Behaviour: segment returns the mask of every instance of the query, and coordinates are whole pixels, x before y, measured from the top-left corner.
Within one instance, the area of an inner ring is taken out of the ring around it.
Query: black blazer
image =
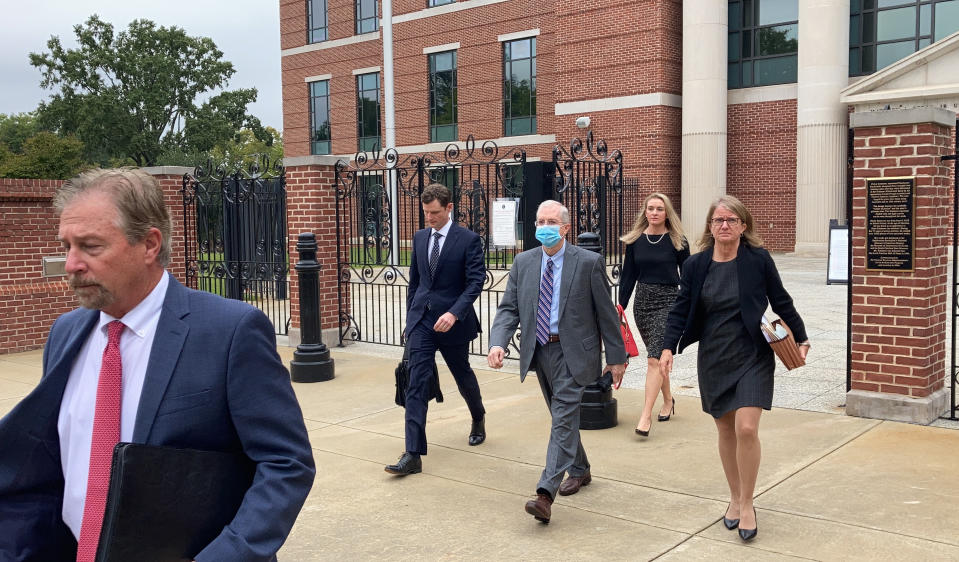
[[[743,241],[738,248],[737,262],[742,320],[756,347],[768,345],[760,330],[761,317],[769,304],[791,329],[797,342],[807,341],[807,336],[803,322],[793,305],[792,299],[784,287],[774,262],[768,251],[760,247],[751,247]],[[682,272],[680,290],[676,300],[668,315],[662,348],[681,353],[687,346],[700,340],[703,322],[698,305],[700,295],[713,255],[711,248],[692,256],[685,263]]]

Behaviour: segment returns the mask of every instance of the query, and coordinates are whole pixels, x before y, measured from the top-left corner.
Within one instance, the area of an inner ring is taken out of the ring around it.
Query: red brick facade
[[[741,199],[753,215],[757,230],[764,240],[765,247],[771,250],[791,251],[795,248],[796,226],[796,100],[784,100],[769,102],[729,105],[727,116],[727,193]]]
[[[852,240],[853,261],[852,344],[852,389],[910,396],[915,398],[926,397],[943,387],[945,368],[945,329],[947,302],[947,253],[951,240],[951,168],[939,158],[953,152],[952,128],[932,123],[855,129],[853,204],[854,216]],[[915,218],[915,272],[866,271],[866,180],[871,177],[916,176]]]

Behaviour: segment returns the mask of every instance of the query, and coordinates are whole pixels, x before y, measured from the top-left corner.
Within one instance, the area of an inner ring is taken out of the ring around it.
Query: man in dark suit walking
[[[544,246],[524,251],[517,255],[510,270],[507,285],[491,329],[488,362],[493,369],[502,367],[506,346],[519,325],[522,330],[520,341],[520,374],[522,382],[530,369],[535,369],[538,381],[552,417],[552,423],[545,466],[536,489],[536,497],[526,503],[525,510],[538,520],[548,523],[551,516],[551,506],[557,492],[561,495],[572,495],[591,482],[590,466],[580,439],[580,405],[585,387],[595,381],[603,371],[610,371],[617,387],[623,377],[627,358],[617,313],[610,297],[602,255],[565,243],[565,237],[571,229],[569,211],[560,202],[549,200],[542,203],[537,210],[536,237]],[[605,345],[606,367],[602,369],[602,344]]]
[[[421,196],[422,207],[428,227],[414,234],[407,302],[407,320],[404,332],[409,350],[409,384],[406,397],[405,436],[406,450],[396,464],[385,466],[386,472],[398,475],[416,474],[422,471],[421,455],[427,454],[425,426],[433,364],[436,351],[441,352],[472,415],[472,425],[468,440],[469,445],[480,445],[485,439],[485,413],[477,380],[468,360],[469,343],[479,334],[480,325],[472,304],[480,295],[485,278],[485,269],[482,239],[474,232],[456,225],[451,219],[452,205],[450,192],[444,185],[432,184],[424,189]]]
[[[262,312],[244,303],[185,288],[165,270],[170,260],[172,223],[157,180],[139,169],[93,170],[66,182],[53,201],[60,215],[59,235],[66,255],[66,273],[82,307],[57,318],[44,350],[42,381],[0,423],[0,560],[94,560],[103,519],[113,448],[118,441],[236,453],[246,456],[256,467],[254,479],[231,523],[195,556],[197,561],[238,560],[271,560],[288,535],[314,480],[314,462],[302,415],[287,373],[276,351],[273,327]]]

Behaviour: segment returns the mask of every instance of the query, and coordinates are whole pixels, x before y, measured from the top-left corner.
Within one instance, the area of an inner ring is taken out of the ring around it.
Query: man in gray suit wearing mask
[[[590,466],[581,442],[579,430],[581,401],[585,387],[593,382],[605,371],[610,371],[617,387],[623,377],[627,358],[617,313],[610,296],[602,256],[566,243],[564,238],[571,228],[569,210],[557,201],[547,200],[537,210],[536,237],[544,246],[524,251],[516,256],[510,271],[507,285],[491,329],[488,362],[492,368],[501,368],[506,347],[518,326],[522,328],[520,340],[520,381],[533,368],[551,413],[552,423],[545,468],[537,485],[536,497],[526,503],[525,510],[541,522],[548,523],[551,516],[551,505],[558,490],[560,495],[572,495],[591,482]],[[606,367],[601,369],[602,347],[605,343]]]

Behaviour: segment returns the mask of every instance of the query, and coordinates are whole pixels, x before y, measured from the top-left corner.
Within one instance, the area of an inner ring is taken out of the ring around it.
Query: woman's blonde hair
[[[716,209],[720,206],[724,207],[742,220],[746,228],[741,237],[752,247],[760,247],[764,244],[762,239],[755,230],[753,217],[744,204],[735,197],[728,195],[724,195],[713,201],[706,215],[706,220],[705,229],[702,237],[698,243],[701,250],[705,250],[713,247],[715,243],[711,230],[711,220]]]
[[[635,242],[649,225],[645,212],[650,200],[655,199],[660,199],[664,204],[666,211],[666,220],[665,224],[672,243],[676,250],[682,250],[683,246],[684,232],[679,218],[669,198],[664,194],[657,192],[653,192],[644,199],[641,212],[637,216],[629,232],[622,236],[620,240],[628,244]]]

